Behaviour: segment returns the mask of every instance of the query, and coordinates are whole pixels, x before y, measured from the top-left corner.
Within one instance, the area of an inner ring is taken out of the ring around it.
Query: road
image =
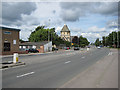
[[[23,58],[19,59],[27,63],[25,66],[23,66],[12,68],[6,69],[2,71],[3,78],[2,87],[5,88],[58,88],[60,87],[73,78],[77,76],[77,75],[85,70],[91,66],[95,63],[100,60],[106,56],[110,53],[110,50],[106,48],[103,48],[99,49],[94,49],[87,52],[88,51],[69,51],[57,53],[53,53],[45,55],[36,55],[21,57]]]

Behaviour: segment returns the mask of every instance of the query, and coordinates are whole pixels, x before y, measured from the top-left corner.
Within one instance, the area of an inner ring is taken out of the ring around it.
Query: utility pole
[[[117,33],[117,48],[119,48],[119,23],[118,21],[117,30],[118,28]]]
[[[49,29],[48,31],[48,43],[49,41]]]
[[[48,43],[49,41],[49,30],[48,31]],[[49,20],[49,27],[50,29],[50,18]]]

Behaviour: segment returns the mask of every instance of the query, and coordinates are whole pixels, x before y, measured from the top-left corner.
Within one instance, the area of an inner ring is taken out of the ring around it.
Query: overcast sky
[[[12,27],[21,29],[20,36],[21,39],[26,40],[29,36],[32,30],[33,32],[34,30],[37,26],[44,25],[48,27],[55,27],[56,29],[57,34],[60,35],[60,31],[64,25],[64,24],[68,25],[72,35],[80,36],[81,35],[87,38],[91,42],[93,42],[97,39],[95,38],[100,38],[105,35],[107,35],[111,32],[115,30],[117,31],[118,13],[118,3],[116,2],[2,2],[2,16],[0,19],[2,19],[2,26]]]

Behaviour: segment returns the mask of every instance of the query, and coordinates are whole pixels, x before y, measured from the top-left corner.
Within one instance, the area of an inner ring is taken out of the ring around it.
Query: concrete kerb
[[[19,56],[24,56],[31,55],[42,54],[46,54],[44,53],[30,53],[26,54],[19,54]],[[12,57],[14,55],[4,55],[6,56],[1,56],[4,57]],[[45,52],[48,53],[54,53],[52,52]]]
[[[45,53],[28,53],[28,54],[19,54],[19,56],[27,56],[27,55],[38,55],[39,54],[40,55],[40,54],[54,53],[54,51],[51,51],[51,52],[45,52]],[[13,55],[6,55],[1,57],[12,57]],[[64,51],[73,51],[73,50],[61,50],[60,52],[62,52],[63,51],[64,52]],[[84,51],[84,50],[80,50],[80,51]],[[59,51],[58,51],[59,52]]]
[[[15,64],[14,63],[10,64],[4,64],[6,65],[2,64],[2,68],[1,66],[0,69],[8,68],[16,66],[25,65],[25,63],[23,62],[19,62]]]

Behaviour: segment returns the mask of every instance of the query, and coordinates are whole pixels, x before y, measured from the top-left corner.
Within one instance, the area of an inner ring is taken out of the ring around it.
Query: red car
[[[64,47],[65,50],[69,50],[71,48],[69,47]]]

